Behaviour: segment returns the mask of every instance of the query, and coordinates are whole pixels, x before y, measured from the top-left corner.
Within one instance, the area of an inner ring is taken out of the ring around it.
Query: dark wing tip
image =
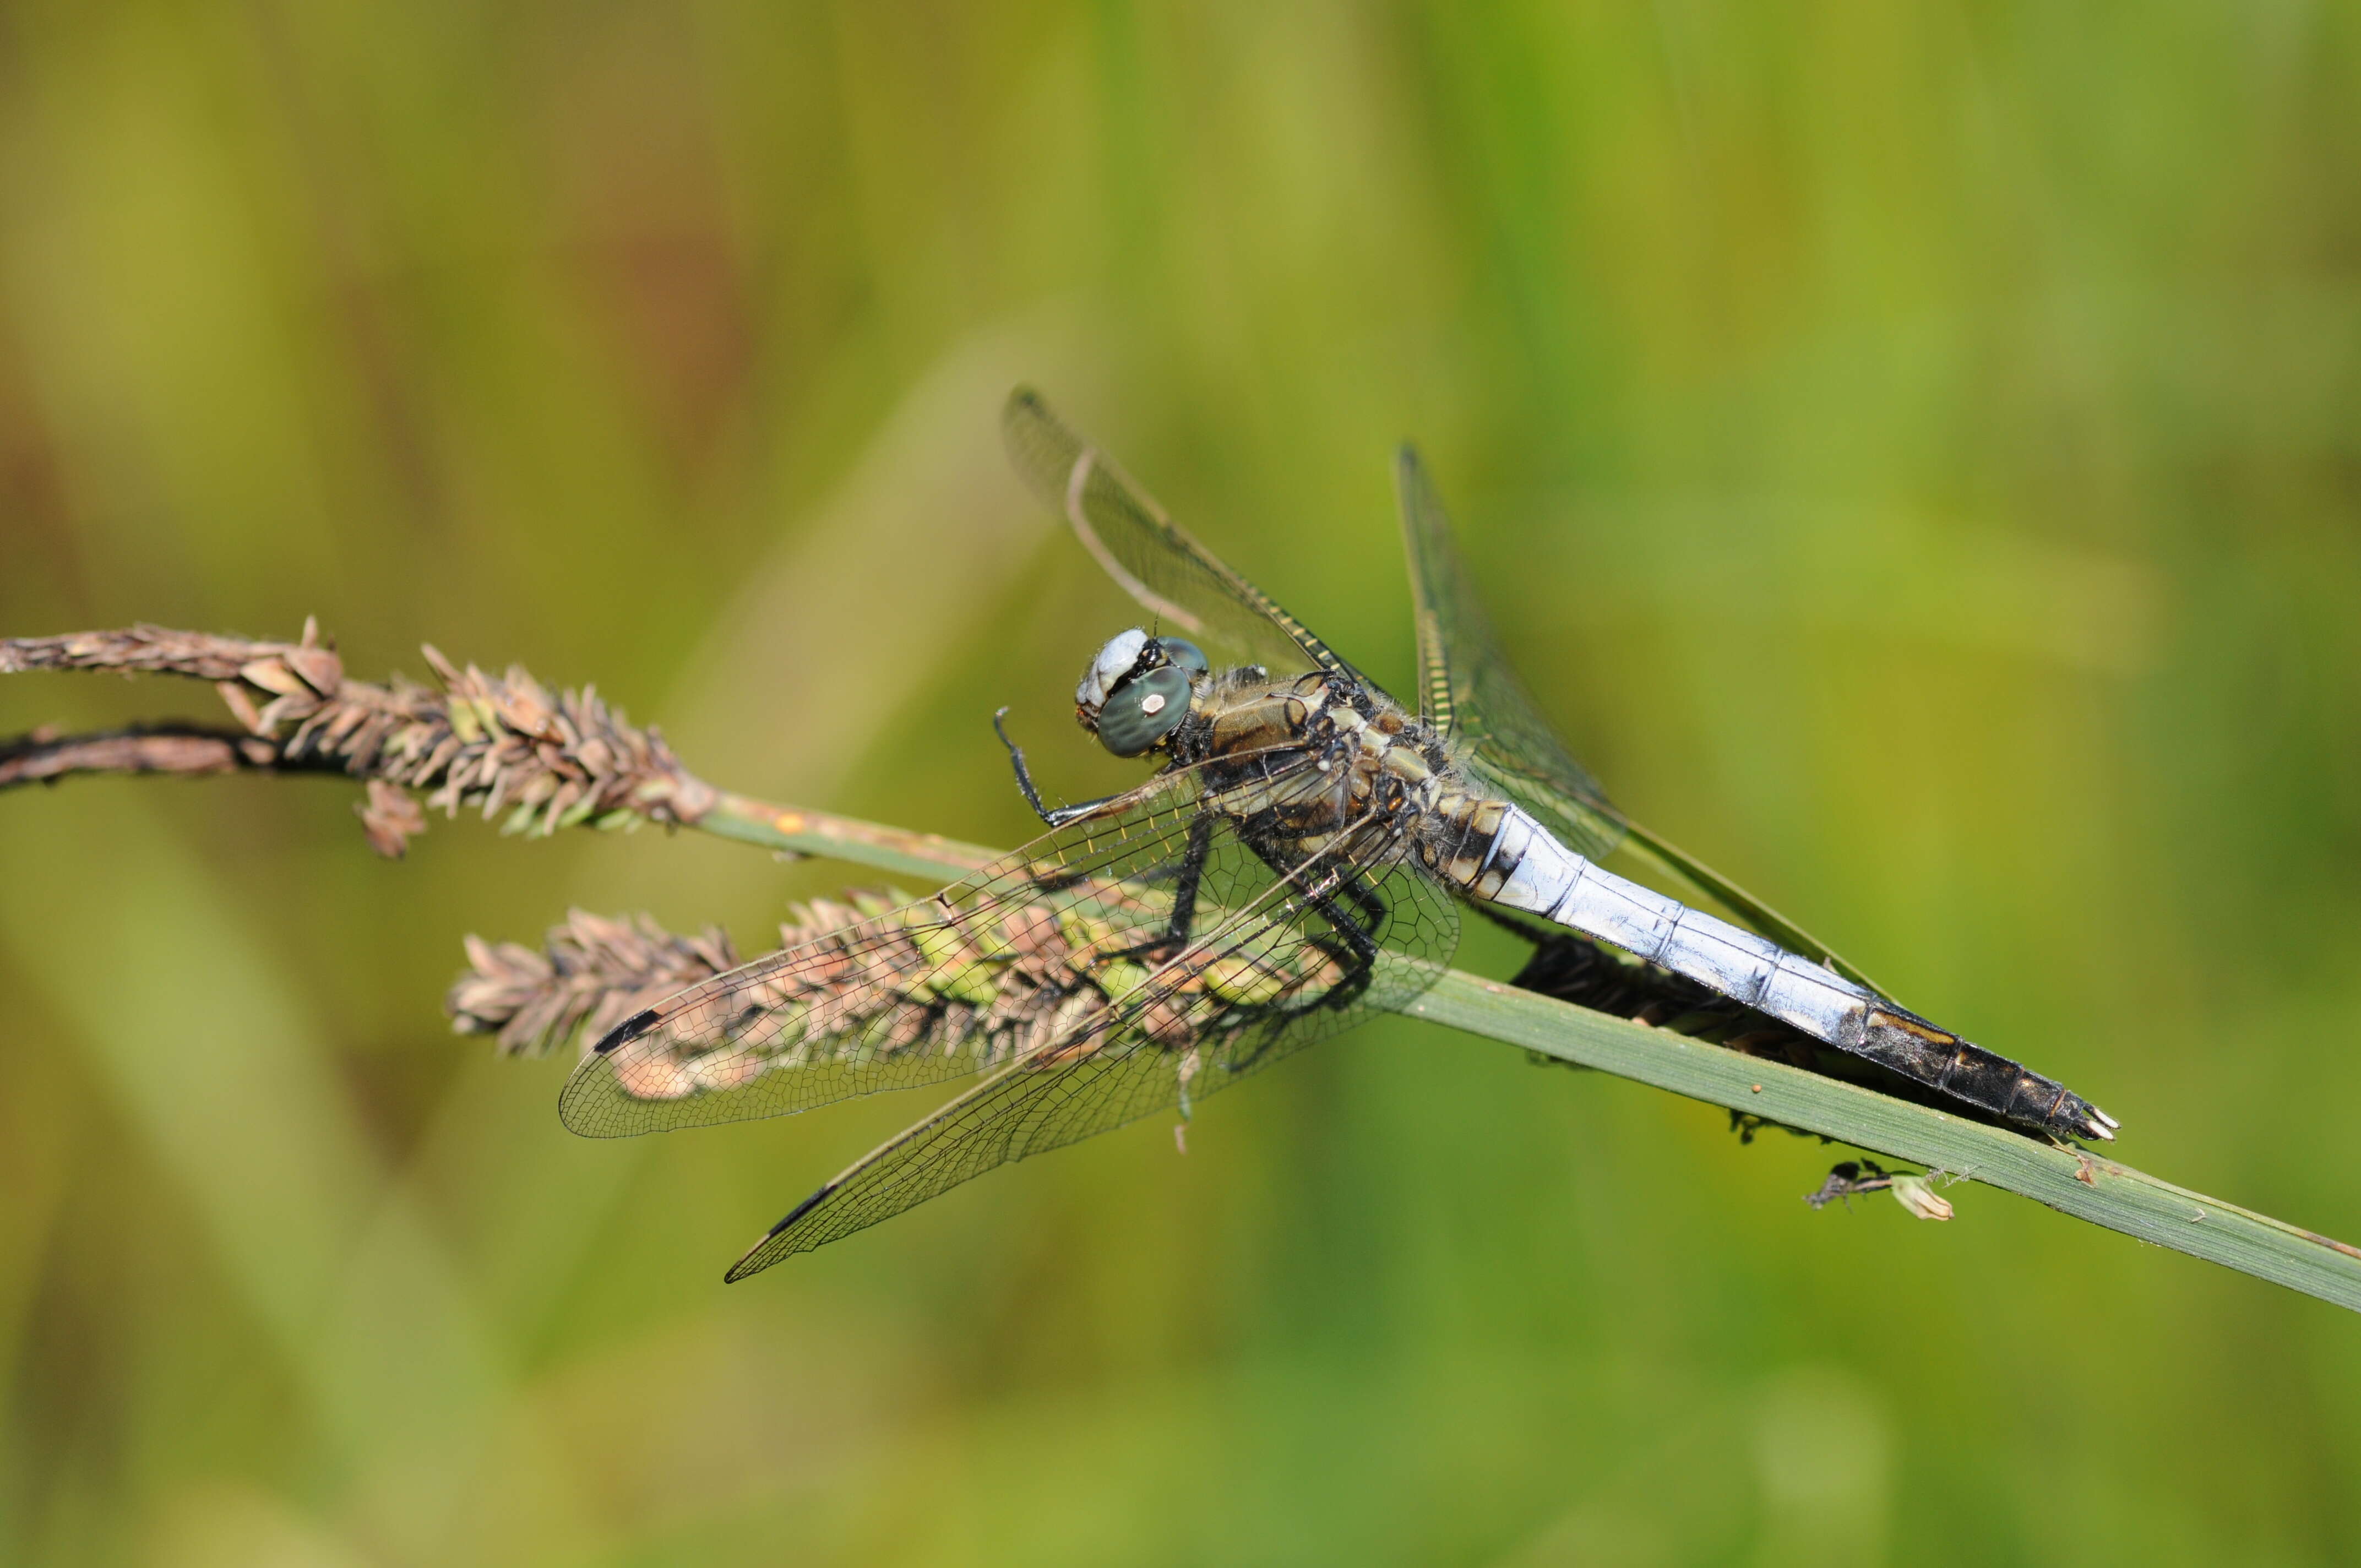
[[[1004,405],[1003,417],[1004,425],[1014,426],[1019,420],[1028,416],[1054,422],[1055,419],[1040,392],[1029,384],[1020,382],[1010,392]]]
[[[1442,507],[1433,481],[1414,444],[1405,439],[1396,449],[1395,475],[1399,502],[1408,526],[1414,521],[1424,521],[1430,527],[1441,516]]]
[[[1011,390],[1001,415],[1003,445],[1020,476],[1044,503],[1062,513],[1070,512],[1066,493],[1075,459],[1086,447],[1086,443],[1065,427],[1034,387],[1021,384]]]
[[[724,1284],[736,1283],[767,1268],[788,1254],[788,1248],[774,1248],[772,1245],[839,1187],[840,1180],[831,1180],[800,1202],[785,1216],[773,1226],[725,1272]]]
[[[649,1007],[621,1023],[603,1036],[577,1064],[559,1091],[558,1109],[560,1124],[577,1135],[602,1138],[628,1135],[648,1130],[647,1126],[631,1124],[628,1117],[619,1120],[614,1097],[617,1081],[614,1069],[603,1059],[620,1047],[648,1033],[660,1020],[660,1009]]]
[[[648,1032],[659,1019],[659,1010],[652,1007],[642,1011],[619,1025],[599,1040],[593,1048],[593,1055],[606,1055]]]

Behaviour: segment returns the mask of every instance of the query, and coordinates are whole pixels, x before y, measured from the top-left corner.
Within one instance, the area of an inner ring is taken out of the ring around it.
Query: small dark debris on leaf
[[[1860,1161],[1844,1161],[1834,1166],[1820,1188],[1812,1193],[1805,1195],[1804,1201],[1817,1211],[1833,1201],[1843,1202],[1848,1209],[1850,1196],[1887,1190],[1893,1185],[1893,1177],[1874,1161],[1864,1159]]]

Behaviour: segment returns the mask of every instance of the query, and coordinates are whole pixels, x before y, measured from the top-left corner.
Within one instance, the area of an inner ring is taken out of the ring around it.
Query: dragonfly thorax
[[[1207,679],[1210,666],[1204,653],[1193,644],[1179,638],[1152,637],[1137,627],[1113,637],[1095,655],[1076,689],[1076,718],[1115,756],[1144,756],[1168,739],[1188,717],[1198,684]]]

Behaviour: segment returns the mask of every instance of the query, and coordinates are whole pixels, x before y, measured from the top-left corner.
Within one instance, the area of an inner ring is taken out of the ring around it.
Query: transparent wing
[[[1764,937],[1876,990],[1868,976],[1774,909],[1618,810],[1588,773],[1572,758],[1510,667],[1455,550],[1448,517],[1415,450],[1405,444],[1398,457],[1398,489],[1413,587],[1421,668],[1421,714],[1466,744],[1466,766],[1537,818],[1576,851],[1595,860],[1623,845],[1712,897]]]
[[[1492,626],[1459,560],[1446,514],[1414,449],[1405,445],[1399,454],[1397,475],[1400,504],[1411,573],[1420,656],[1422,716],[1466,744],[1469,762],[1578,852],[1599,859],[1620,843],[1629,825],[1588,773],[1570,756],[1507,662]]]
[[[1045,1049],[981,1083],[851,1166],[790,1212],[728,1271],[732,1281],[886,1219],[998,1166],[1077,1141],[1175,1105],[1188,1104],[1379,1009],[1396,1008],[1431,985],[1457,944],[1456,907],[1432,881],[1402,862],[1356,864],[1356,852],[1372,847],[1346,842],[1286,872],[1238,904],[1189,953],[1161,968],[1152,981],[1076,1025]],[[1382,852],[1398,858],[1399,847],[1389,838]]]
[[[1194,878],[1199,909],[1231,903],[1254,876],[1252,860],[1192,768],[1164,773],[1105,811],[1066,826],[930,897],[761,959],[675,994],[618,1025],[580,1062],[560,1095],[561,1121],[578,1135],[607,1137],[798,1113],[850,1097],[929,1084],[1031,1056],[1147,979],[1153,962],[1137,950],[1167,937],[1183,879]],[[1263,785],[1279,806],[1326,783],[1306,764],[1285,766]]]
[[[1043,499],[1062,513],[1103,567],[1141,605],[1186,635],[1279,673],[1319,668],[1361,678],[1315,635],[1181,530],[1113,461],[1060,422],[1036,392],[1021,387],[1011,395],[1003,415],[1005,439],[1015,466]]]
[[[930,1084],[1038,1055],[1080,1021],[1144,984],[1170,938],[1176,896],[1192,889],[1194,934],[1248,900],[1271,874],[1239,838],[1219,795],[1206,795],[1202,766],[1160,774],[1104,811],[1061,828],[937,894],[717,975],[615,1025],[566,1080],[556,1111],[570,1130],[597,1139],[794,1113],[854,1096]],[[1290,753],[1282,766],[1256,772],[1254,808],[1279,811],[1330,782]]]

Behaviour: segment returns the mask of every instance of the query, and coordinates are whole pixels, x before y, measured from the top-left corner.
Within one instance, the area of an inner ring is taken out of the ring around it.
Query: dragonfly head
[[[1149,636],[1138,628],[1119,633],[1098,652],[1076,689],[1077,719],[1114,754],[1125,757],[1143,756],[1168,739],[1188,715],[1195,682],[1209,674],[1210,664],[1203,652],[1184,639]]]

